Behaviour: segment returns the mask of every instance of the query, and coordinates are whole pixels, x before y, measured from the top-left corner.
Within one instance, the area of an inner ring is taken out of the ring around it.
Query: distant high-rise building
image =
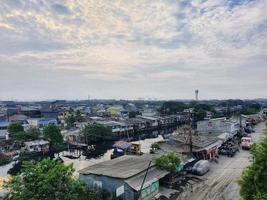
[[[200,91],[196,90],[195,91],[195,100],[198,101],[198,92]]]

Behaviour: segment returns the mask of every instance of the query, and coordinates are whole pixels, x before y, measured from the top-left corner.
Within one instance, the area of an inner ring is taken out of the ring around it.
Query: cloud
[[[263,74],[267,74],[266,62],[267,52],[266,48],[267,44],[267,2],[263,0],[247,1],[218,0],[208,1],[203,0],[181,1],[157,1],[145,0],[141,1],[73,0],[40,1],[36,0],[3,0],[0,6],[0,72],[7,77],[15,77],[0,80],[0,84],[7,88],[0,94],[0,98],[6,98],[18,96],[17,98],[37,98],[32,92],[40,89],[43,93],[42,98],[82,98],[92,91],[96,97],[109,98],[137,98],[141,96],[152,96],[165,99],[172,98],[192,98],[195,87],[205,91],[203,98],[250,98],[258,96],[266,96],[266,82]],[[52,87],[59,83],[70,88],[79,88],[75,94],[65,94],[63,89]],[[23,85],[27,88],[27,92],[18,94],[15,86],[19,83],[23,75]],[[41,80],[37,84],[33,84],[32,74]],[[51,76],[42,77],[42,74],[51,74]],[[221,89],[224,93],[219,93],[217,88]],[[19,69],[19,73],[11,69]]]

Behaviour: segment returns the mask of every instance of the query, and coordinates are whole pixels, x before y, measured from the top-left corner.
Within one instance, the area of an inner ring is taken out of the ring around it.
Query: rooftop
[[[123,179],[127,179],[144,171],[148,166],[150,160],[152,160],[155,155],[147,154],[146,155],[140,156],[125,155],[118,158],[112,160],[106,161],[90,166],[79,171],[80,174],[88,175],[89,174],[108,176],[110,177]],[[152,166],[156,165],[152,162],[151,166]]]

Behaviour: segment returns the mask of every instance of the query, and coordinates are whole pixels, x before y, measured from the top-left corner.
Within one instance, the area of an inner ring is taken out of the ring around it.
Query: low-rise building
[[[147,154],[142,156],[133,156],[127,155],[108,161],[102,162],[86,168],[79,171],[79,179],[85,183],[90,187],[95,186],[99,187],[111,193],[116,194],[116,197],[119,197],[124,200],[133,200],[137,199],[147,169],[150,161],[152,161],[147,174],[141,193],[141,199],[151,199],[158,194],[159,190],[159,180],[163,178],[169,174],[169,172],[165,170],[160,169],[155,166],[152,155]]]
[[[9,139],[9,135],[7,130],[10,123],[5,121],[1,121],[3,122],[0,122],[0,140],[8,140]]]
[[[56,119],[50,118],[29,118],[31,119],[27,119],[28,124],[31,126],[41,128],[46,126],[50,124],[57,125],[58,125],[58,123]]]
[[[197,131],[200,133],[208,133],[212,134],[223,133],[228,132],[226,133],[236,134],[239,129],[239,124],[238,122],[230,121],[223,117],[224,118],[219,118],[209,119],[197,122]]]
[[[38,152],[47,153],[49,150],[49,142],[44,140],[33,140],[35,141],[24,142],[24,147],[25,151],[30,152]]]

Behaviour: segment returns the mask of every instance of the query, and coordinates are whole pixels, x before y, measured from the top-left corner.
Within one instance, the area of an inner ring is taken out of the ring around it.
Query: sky
[[[168,99],[193,99],[195,89],[199,89],[199,99],[258,98],[267,96],[267,0],[261,0],[125,0],[1,0],[0,5],[0,100],[7,100],[88,99],[88,97],[96,99],[132,99],[145,98]]]

